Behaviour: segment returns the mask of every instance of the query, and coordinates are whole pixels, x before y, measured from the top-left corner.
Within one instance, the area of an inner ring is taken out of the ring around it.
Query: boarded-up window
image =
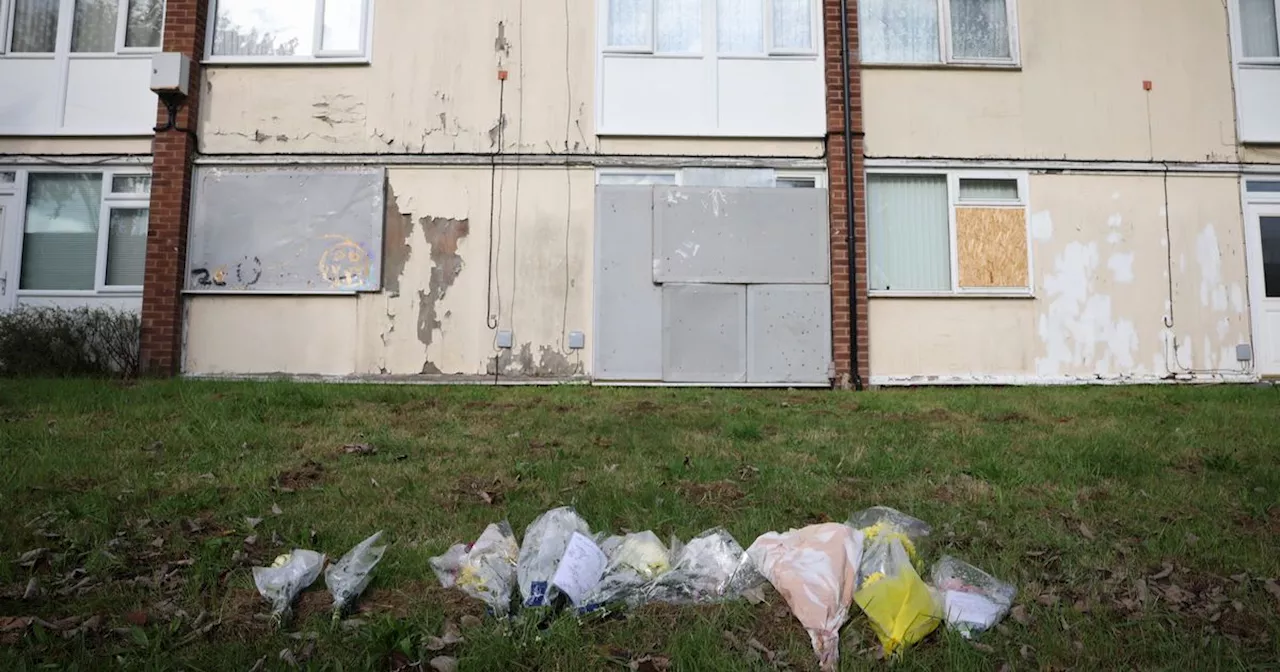
[[[958,175],[941,172],[921,174],[886,173],[869,175],[867,197],[870,292],[882,294],[1011,293],[1024,295],[1030,288],[1030,269],[1025,187],[1019,178],[966,173]]]

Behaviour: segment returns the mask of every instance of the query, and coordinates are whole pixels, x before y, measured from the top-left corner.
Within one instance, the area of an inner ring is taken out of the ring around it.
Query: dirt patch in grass
[[[727,480],[710,482],[706,483],[683,480],[676,485],[676,492],[690,504],[701,507],[710,507],[725,511],[730,511],[740,508],[740,504],[746,495],[738,484]]]
[[[994,491],[993,486],[985,480],[961,473],[955,476],[948,476],[934,491],[934,498],[940,501],[948,503],[973,503],[985,500],[991,497]]]
[[[298,490],[311,488],[322,483],[325,477],[325,466],[313,460],[308,460],[299,467],[281,472],[275,479],[275,485],[282,490]]]

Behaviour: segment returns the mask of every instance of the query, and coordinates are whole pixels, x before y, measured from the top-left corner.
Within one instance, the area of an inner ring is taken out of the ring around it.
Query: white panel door
[[[1247,224],[1253,242],[1249,267],[1251,294],[1255,302],[1255,355],[1258,373],[1265,376],[1280,376],[1280,205],[1253,205]]]
[[[18,278],[15,267],[18,260],[10,258],[16,256],[8,253],[15,247],[9,240],[14,232],[13,228],[17,225],[8,220],[8,212],[5,201],[0,200],[0,312],[9,311],[15,304],[15,300]]]

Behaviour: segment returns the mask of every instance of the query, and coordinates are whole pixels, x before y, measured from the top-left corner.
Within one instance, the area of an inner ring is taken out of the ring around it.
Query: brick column
[[[841,59],[840,0],[824,0],[824,31],[827,127],[826,143],[829,183],[831,255],[832,331],[833,354],[838,387],[847,388],[853,385],[853,350],[856,333],[857,369],[865,385],[869,377],[867,302],[865,192],[865,162],[858,48],[858,0],[847,0],[850,60],[849,82],[845,82]],[[851,113],[852,148],[846,148],[843,106],[844,88],[848,84]],[[854,292],[857,317],[856,324],[850,324],[850,291]],[[855,247],[851,262],[847,236],[852,219]],[[854,200],[852,210],[847,202],[847,181],[851,178],[854,188]],[[853,151],[853,175],[846,175],[846,151]]]
[[[161,376],[177,375],[181,366],[182,301],[187,245],[187,228],[192,182],[192,162],[198,149],[195,131],[198,118],[201,71],[199,64],[204,52],[209,0],[167,0],[163,41],[163,51],[184,53],[191,61],[189,93],[177,115],[176,128],[156,133],[153,142],[152,185],[141,318],[141,364],[143,372]],[[165,126],[169,114],[164,104],[158,103],[157,127]]]

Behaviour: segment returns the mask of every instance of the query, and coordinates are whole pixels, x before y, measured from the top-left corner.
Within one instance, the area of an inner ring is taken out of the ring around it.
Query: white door
[[[8,219],[8,212],[5,201],[0,200],[0,312],[12,309],[16,303],[16,293],[18,282],[18,278],[14,268],[17,263],[17,259],[11,259],[15,246],[10,240],[13,236],[15,224]]]
[[[1280,376],[1280,204],[1251,206],[1247,223],[1253,244],[1249,262],[1250,288],[1255,304],[1253,315],[1255,322],[1255,357],[1258,373],[1264,376]]]

